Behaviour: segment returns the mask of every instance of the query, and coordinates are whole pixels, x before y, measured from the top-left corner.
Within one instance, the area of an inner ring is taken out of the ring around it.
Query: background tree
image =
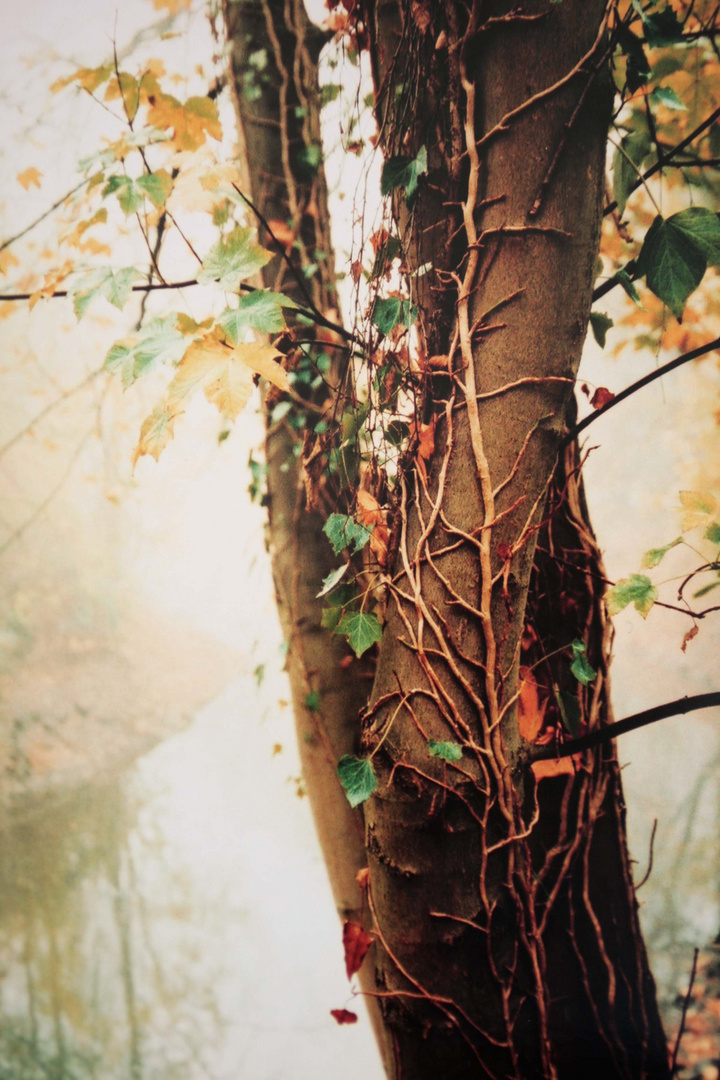
[[[639,98],[657,138],[657,120],[649,103],[646,46],[706,49],[713,31],[696,11],[649,13],[566,2],[521,12],[503,4],[486,13],[450,5],[353,11],[346,31],[372,55],[380,133],[387,157],[381,185],[394,199],[398,228],[376,233],[363,368],[327,358],[346,335],[329,315],[330,283],[317,274],[317,250],[328,256],[316,123],[312,119],[313,36],[301,12],[237,6],[235,73],[243,130],[256,165],[257,127],[280,132],[279,146],[254,173],[260,189],[250,199],[268,247],[285,249],[275,268],[242,228],[227,233],[203,260],[199,278],[231,290],[264,264],[278,290],[278,263],[284,261],[285,295],[250,292],[208,328],[177,319],[116,347],[107,358],[130,382],[168,348],[183,354],[166,398],[144,425],[137,453],[160,454],[190,393],[200,387],[230,420],[250,393],[248,367],[269,376],[285,399],[270,394],[269,495],[278,587],[289,627],[295,692],[319,820],[336,799],[334,756],[351,803],[365,802],[370,875],[359,878],[377,932],[373,960],[396,1071],[421,1076],[442,1066],[445,1075],[573,1075],[580,1061],[599,1075],[666,1075],[665,1053],[636,916],[626,853],[618,768],[608,743],[581,758],[557,757],[557,741],[606,726],[609,637],[598,587],[605,580],[578,481],[578,454],[570,445],[553,481],[555,457],[574,419],[565,413],[589,314],[600,220],[610,96],[606,85],[609,57],[620,48],[620,87]],[[637,258],[611,280],[632,292],[639,277],[678,315],[717,252],[717,220],[710,209],[694,209],[654,223]],[[76,76],[121,98],[131,130],[139,107],[184,150],[214,131],[212,103],[171,100],[151,72],[134,79],[109,66]],[[105,192],[131,214],[148,198],[161,209],[174,177],[149,164],[141,148],[145,174],[102,176]],[[364,907],[352,884],[359,850],[351,814],[325,837],[344,914]],[[621,145],[612,176],[621,203],[635,182],[624,165],[642,163],[638,114],[620,113]],[[351,720],[365,696],[361,670],[341,641],[363,657],[379,638],[386,623],[361,756]],[[266,348],[242,340],[245,326],[276,333],[296,305],[327,339],[319,355],[308,326]],[[334,512],[312,519],[298,515],[295,437],[320,412],[303,450],[307,499]],[[75,286],[76,306],[131,288],[132,276],[105,273]],[[646,613],[656,596],[650,577],[635,574],[610,594],[614,609],[632,601]],[[317,614],[344,654],[307,651],[318,638]],[[714,508],[704,496],[689,498],[713,542]],[[552,765],[530,762],[537,742],[551,746]],[[325,578],[326,614],[313,602],[320,569]],[[678,92],[664,84],[652,89],[664,109]],[[303,528],[301,549],[290,545],[289,520]],[[713,121],[683,141],[696,149]],[[322,523],[341,565],[323,567],[330,553]],[[601,337],[609,321],[596,314],[592,328]],[[247,48],[256,33],[266,35],[260,49]],[[269,113],[252,113],[267,94]],[[302,275],[289,270],[291,249]],[[518,79],[518,55],[528,66]]]

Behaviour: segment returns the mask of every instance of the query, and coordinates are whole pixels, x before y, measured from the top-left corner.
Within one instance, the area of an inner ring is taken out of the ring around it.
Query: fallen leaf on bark
[[[361,925],[347,920],[343,926],[343,942],[345,957],[345,965],[348,978],[352,977],[360,968],[367,952],[373,941],[373,937],[365,931]]]

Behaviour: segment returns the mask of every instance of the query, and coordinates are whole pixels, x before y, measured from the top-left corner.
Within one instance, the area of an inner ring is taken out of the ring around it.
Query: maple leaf
[[[180,414],[180,410],[174,409],[166,404],[157,406],[143,424],[141,428],[139,441],[133,456],[133,467],[142,455],[151,455],[157,461],[168,442],[174,437],[174,422]]]
[[[242,282],[266,265],[273,256],[254,241],[252,230],[239,226],[224,239],[219,240],[211,249],[203,261],[202,268],[197,275],[197,280],[202,283],[218,281],[222,289],[234,292]]]
[[[41,179],[43,174],[35,167],[29,167],[17,175],[16,179],[26,191],[32,186],[39,188],[41,187]]]
[[[208,400],[215,405],[226,419],[234,421],[251,396],[253,387],[252,372],[260,374],[284,391],[290,389],[287,375],[275,358],[279,353],[270,345],[263,343],[242,343],[231,348],[213,334],[191,344],[184,354],[168,392],[168,403],[174,408],[190,397],[201,386]]]
[[[374,938],[364,930],[360,924],[348,920],[344,923],[342,932],[346,971],[349,980],[355,973],[359,971],[369,947],[373,944]]]
[[[174,97],[161,91],[147,95],[151,106],[148,112],[148,124],[163,131],[172,130],[173,134],[172,141],[178,149],[192,151],[197,149],[205,143],[208,136],[220,141],[222,137],[222,130],[215,102],[207,97],[192,97],[186,100],[184,104]]]

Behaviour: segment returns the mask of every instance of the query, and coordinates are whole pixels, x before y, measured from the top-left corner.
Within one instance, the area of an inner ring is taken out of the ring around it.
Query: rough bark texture
[[[360,737],[359,713],[367,699],[373,673],[366,662],[347,665],[350,655],[346,642],[321,627],[323,603],[316,598],[322,581],[335,568],[336,560],[322,528],[327,514],[306,506],[302,472],[302,415],[314,424],[312,406],[327,400],[328,388],[325,384],[310,398],[307,411],[301,403],[282,421],[268,426],[266,445],[269,540],[278,609],[288,648],[287,662],[303,777],[340,919],[367,924],[370,918],[355,876],[366,864],[361,810],[352,810],[337,779],[337,761],[345,754],[357,753]],[[264,283],[308,307],[308,296],[319,312],[326,313],[335,308],[334,259],[330,236],[325,177],[312,148],[320,149],[317,60],[326,36],[309,22],[301,0],[246,2],[223,5],[227,31],[232,47],[231,70],[239,123],[241,158],[247,172],[246,192],[273,232],[281,233],[278,223],[291,229],[301,243],[291,250],[298,277],[279,253],[263,271]],[[377,1009],[370,998],[370,1012],[381,1050],[385,1041]],[[364,986],[374,989],[372,965],[367,961],[360,976]],[[270,250],[279,251],[271,234],[261,225],[260,239]],[[336,385],[344,373],[337,364],[326,381]],[[318,268],[310,277],[302,273],[313,262]]]
[[[371,905],[378,926],[377,970],[385,1017],[394,1039],[396,1078],[667,1077],[667,1055],[639,929],[627,855],[619,774],[613,749],[576,760],[572,774],[534,781],[523,736],[551,738],[560,731],[561,691],[574,694],[581,729],[609,721],[606,672],[610,643],[598,589],[599,555],[587,525],[574,461],[555,482],[557,495],[526,609],[537,539],[587,326],[598,241],[610,102],[603,0],[511,3],[381,3],[363,15],[371,40],[377,107],[387,154],[413,155],[425,144],[430,168],[411,214],[398,202],[402,238],[410,263],[435,267],[415,288],[427,352],[448,357],[447,373],[428,386],[426,414],[437,417],[434,460],[402,478],[395,522],[398,553],[389,587],[388,616],[365,734],[381,783],[365,810]],[[570,675],[569,645],[575,638],[584,642],[598,676],[586,687]],[[459,743],[463,759],[447,763],[428,752],[428,739]],[[519,682],[522,649],[524,666],[538,665]]]

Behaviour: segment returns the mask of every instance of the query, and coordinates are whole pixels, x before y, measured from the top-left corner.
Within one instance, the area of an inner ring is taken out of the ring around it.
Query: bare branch
[[[553,760],[570,756],[613,740],[617,737],[628,732],[670,717],[720,705],[720,692],[716,691],[682,698],[638,713],[557,746],[551,744],[533,749],[529,756],[530,761]]]

